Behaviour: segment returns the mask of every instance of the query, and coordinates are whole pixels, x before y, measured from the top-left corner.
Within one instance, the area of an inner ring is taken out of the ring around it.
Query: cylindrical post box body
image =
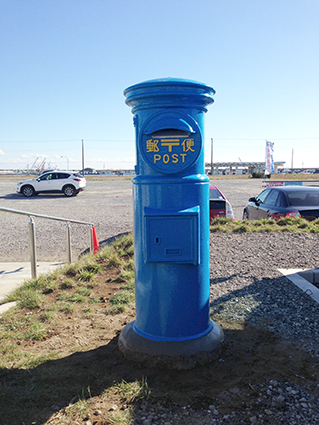
[[[131,327],[139,336],[157,342],[173,343],[196,340],[210,333],[215,324],[209,319],[209,178],[205,175],[204,162],[204,115],[209,104],[213,103],[214,90],[204,84],[188,80],[167,78],[149,81],[129,87],[125,90],[126,104],[132,107],[136,137],[136,176],[133,180],[136,319]]]
[[[160,341],[180,341],[199,337],[209,332],[212,324],[209,320],[209,269],[207,265],[209,257],[209,224],[205,227],[204,222],[208,223],[208,209],[206,200],[208,195],[208,182],[200,176],[193,176],[187,179],[171,178],[164,184],[157,179],[151,180],[139,178],[134,179],[133,196],[135,217],[134,222],[135,272],[136,318],[134,328],[140,335]],[[145,200],[150,201],[152,207],[146,207],[142,205]],[[144,220],[138,220],[141,215]]]

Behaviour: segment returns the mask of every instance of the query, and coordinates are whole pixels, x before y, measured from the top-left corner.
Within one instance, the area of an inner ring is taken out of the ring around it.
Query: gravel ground
[[[283,339],[309,352],[312,356],[319,357],[319,305],[278,272],[278,268],[300,268],[311,269],[319,266],[319,239],[317,235],[309,234],[290,234],[286,233],[229,235],[216,233],[211,235],[211,311],[220,319],[235,320],[244,320],[258,326],[264,327]],[[307,384],[303,387],[287,382],[269,381],[258,387],[260,405],[264,405],[264,415],[254,416],[255,406],[248,407],[245,412],[235,412],[227,417],[213,419],[205,423],[220,424],[229,423],[234,424],[259,423],[284,424],[319,424],[319,382],[317,395],[315,398],[307,392]],[[277,410],[284,406],[285,410]]]
[[[319,358],[319,305],[278,272],[278,268],[317,268],[319,263],[319,239],[317,235],[307,234],[274,233],[270,234],[230,234],[212,233],[211,238],[211,309],[214,320],[251,323],[253,326],[265,328],[289,344],[306,351],[315,358]],[[281,381],[272,379],[263,382],[251,387],[256,395],[247,406],[224,415],[219,412],[218,400],[207,409],[197,410],[188,405],[171,409],[160,407],[152,409],[142,405],[133,423],[144,425],[200,425],[227,424],[314,425],[319,423],[319,383],[306,380],[298,385],[294,379]]]
[[[280,425],[317,425],[319,420],[318,405],[318,401],[301,388],[288,382],[279,382],[273,380],[253,388],[260,394],[254,406],[248,407],[244,410],[238,411],[238,410],[226,415],[221,416],[218,410],[218,406],[212,405],[207,409],[200,411],[194,410],[189,406],[185,406],[181,409],[170,410],[164,409],[156,409],[150,412],[143,408],[139,410],[140,419],[135,419],[134,423],[141,425],[153,425],[157,424],[166,425],[247,425],[255,424]],[[262,413],[255,413],[260,405]]]
[[[319,266],[319,239],[317,235],[311,234],[290,234],[286,233],[250,234],[239,235],[231,234],[211,234],[211,305],[212,311],[222,317],[227,317],[234,320],[242,319],[263,326],[284,338],[294,341],[313,355],[319,356],[319,304],[314,301],[293,284],[279,272],[277,268],[286,269],[294,268],[311,269]],[[222,302],[223,308],[219,308]]]

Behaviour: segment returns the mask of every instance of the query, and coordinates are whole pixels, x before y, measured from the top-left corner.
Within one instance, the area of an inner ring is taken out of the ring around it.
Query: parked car
[[[319,217],[319,187],[293,186],[286,186],[282,187],[269,188],[260,193],[257,197],[249,198],[249,202],[246,206],[243,212],[243,219],[248,219],[252,220],[261,219],[273,219],[277,220],[283,217],[293,217],[314,218]]]
[[[210,183],[209,188],[209,198],[210,218],[210,222],[213,218],[220,217],[225,217],[234,220],[234,214],[230,202],[226,198],[222,192],[214,185]]]
[[[86,179],[81,175],[76,173],[70,172],[53,171],[49,170],[49,171],[43,173],[35,179],[28,180],[17,183],[17,192],[22,194],[27,197],[30,197],[39,193],[64,193],[64,195],[69,197],[77,195],[81,191],[85,189],[86,185]]]

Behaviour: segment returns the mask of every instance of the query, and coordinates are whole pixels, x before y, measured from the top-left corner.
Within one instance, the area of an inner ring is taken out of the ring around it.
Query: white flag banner
[[[266,152],[265,167],[265,171],[272,173],[274,172],[274,159],[273,155],[274,151],[274,143],[269,141],[266,141]]]

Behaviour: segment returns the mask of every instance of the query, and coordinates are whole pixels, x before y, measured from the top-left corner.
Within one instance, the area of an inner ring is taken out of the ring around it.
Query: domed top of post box
[[[177,108],[198,109],[207,112],[207,106],[214,102],[213,96],[216,91],[211,87],[199,82],[190,80],[174,78],[163,78],[159,79],[150,80],[128,87],[124,92],[126,99],[125,103],[132,108],[132,114],[141,109],[162,108]]]

